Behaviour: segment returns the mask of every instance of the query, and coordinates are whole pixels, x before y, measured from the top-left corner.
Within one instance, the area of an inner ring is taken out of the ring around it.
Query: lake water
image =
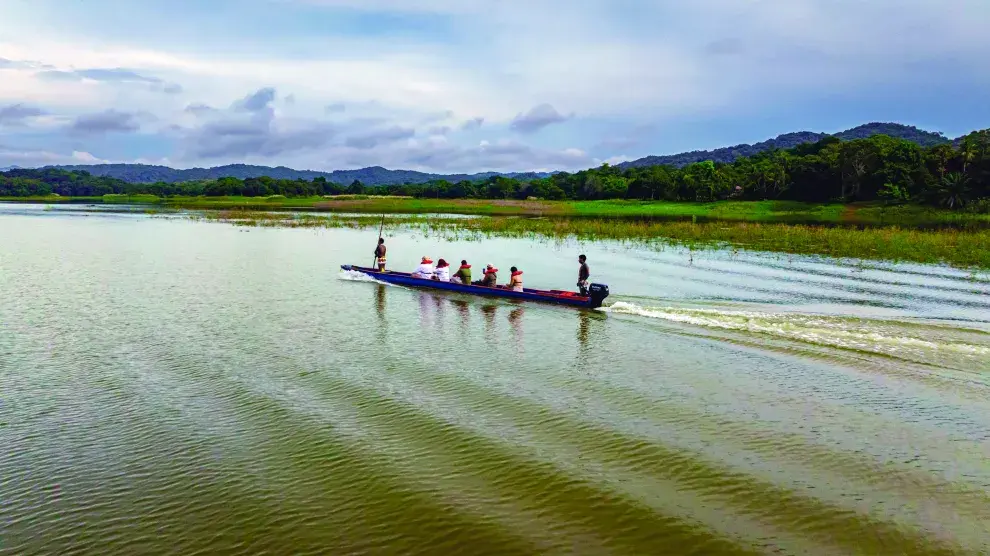
[[[133,214],[89,213],[0,205],[0,554],[509,554],[560,553],[603,554],[987,554],[990,538],[990,276],[939,267],[867,264],[754,253],[657,251],[609,242],[586,244],[518,240],[460,241],[405,231],[388,237],[390,266],[411,270],[421,255],[522,268],[529,287],[573,288],[579,252],[587,253],[595,281],[609,283],[613,294],[600,312],[436,293],[373,283],[338,270],[345,263],[369,264],[377,231],[249,228]]]

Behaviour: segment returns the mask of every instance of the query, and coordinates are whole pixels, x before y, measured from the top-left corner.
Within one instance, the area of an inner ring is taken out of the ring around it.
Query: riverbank
[[[990,270],[990,230],[930,229],[908,229],[892,226],[863,228],[762,222],[705,222],[595,218],[542,217],[444,218],[394,215],[386,218],[386,229],[397,230],[404,227],[461,238],[508,237],[528,237],[626,240],[646,243],[656,247],[679,246],[695,250],[727,248],[805,255],[820,255],[828,257],[947,265],[967,269]],[[247,226],[337,228],[376,228],[382,220],[379,216],[351,216],[248,211],[205,211],[192,218]]]
[[[950,227],[969,228],[990,228],[990,213],[975,213],[943,210],[917,205],[887,205],[882,203],[838,204],[816,204],[785,201],[722,201],[710,203],[618,200],[600,201],[487,200],[483,199],[419,199],[407,197],[346,195],[331,197],[178,197],[161,198],[151,195],[108,195],[101,197],[38,197],[0,198],[0,201],[42,203],[102,203],[153,205],[159,207],[181,209],[295,211],[414,214],[439,213],[498,216],[540,216],[721,221],[868,226],[895,226],[903,228]]]
[[[856,259],[950,265],[958,268],[990,270],[990,215],[936,210],[916,206],[850,205],[819,205],[774,201],[752,202],[685,203],[620,201],[507,201],[417,199],[397,197],[269,198],[219,197],[167,198],[122,195],[90,198],[38,198],[19,201],[54,205],[79,204],[79,210],[90,210],[84,204],[111,204],[128,211],[165,212],[182,209],[195,211],[193,217],[253,226],[304,227],[370,227],[379,225],[382,213],[392,214],[385,222],[390,227],[405,226],[431,232],[470,237],[498,236],[596,239],[644,242],[659,247],[674,245],[695,249],[727,248]],[[435,218],[435,214],[458,214],[464,218]]]

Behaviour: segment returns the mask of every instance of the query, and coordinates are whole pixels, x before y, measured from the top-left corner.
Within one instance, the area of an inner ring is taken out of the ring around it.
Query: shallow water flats
[[[577,253],[588,254],[594,279],[611,286],[610,308],[593,311],[392,286],[340,271],[340,264],[367,263],[377,236],[353,229],[241,227],[143,217],[61,216],[0,215],[0,271],[0,447],[0,492],[5,502],[0,537],[10,553],[132,554],[139,552],[582,554],[980,554],[990,542],[985,510],[990,504],[990,391],[985,283],[947,267],[882,265],[870,268],[817,258],[719,252],[654,251],[631,244],[494,238],[478,243],[410,232],[386,236],[390,267],[407,271],[424,255],[523,269],[534,287],[573,288]]]

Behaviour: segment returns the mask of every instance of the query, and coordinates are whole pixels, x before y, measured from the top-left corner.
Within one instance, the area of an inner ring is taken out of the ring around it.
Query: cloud
[[[137,131],[140,127],[137,115],[132,113],[122,112],[112,109],[101,112],[77,117],[69,127],[71,132],[85,134],[127,133]]]
[[[0,58],[0,70],[9,69],[27,69],[46,68],[50,67],[35,61],[17,60],[13,60],[1,57]]]
[[[276,94],[275,88],[271,87],[265,87],[247,96],[235,103],[234,108],[250,112],[257,112],[267,109],[274,102]]]
[[[601,161],[601,162],[614,166],[635,159],[626,155],[616,155]]]
[[[564,122],[573,116],[563,116],[550,104],[545,103],[536,106],[528,112],[524,114],[520,113],[514,118],[510,124],[510,128],[515,131],[522,133],[533,133],[553,124]]]
[[[44,115],[48,112],[39,108],[24,104],[19,103],[0,107],[0,127],[5,125],[12,126],[22,125],[25,120]]]
[[[605,137],[595,145],[595,150],[611,152],[626,149],[640,145],[647,141],[651,137],[657,135],[659,130],[655,125],[647,124],[640,124],[624,130],[619,134]]]
[[[327,145],[338,132],[330,123],[313,120],[291,120],[278,117],[272,106],[278,95],[273,87],[264,87],[236,101],[226,110],[219,110],[203,104],[188,105],[184,111],[195,115],[204,121],[190,128],[180,128],[175,130],[180,134],[185,156],[195,159],[220,159],[232,157],[270,157],[301,151],[306,152]]]
[[[83,77],[75,72],[54,70],[40,71],[36,75],[38,78],[49,81],[82,81]]]
[[[427,171],[453,173],[487,171],[541,171],[586,168],[595,164],[595,160],[579,149],[544,149],[509,140],[491,142],[483,141],[474,145],[465,146],[452,144],[441,138],[434,140],[411,141],[405,144],[372,150],[342,150],[329,152],[333,160],[343,160],[348,167],[366,166],[378,163],[391,168],[406,168]]]
[[[794,0],[663,2],[580,0],[564,9],[561,1],[409,0],[276,0],[245,0],[238,10],[219,10],[214,3],[183,3],[183,11],[163,0],[121,3],[40,1],[2,4],[3,36],[0,40],[0,104],[37,104],[52,113],[37,123],[71,121],[77,116],[111,109],[129,113],[151,110],[161,126],[142,125],[142,140],[155,146],[130,149],[128,141],[107,142],[102,156],[119,159],[127,154],[194,164],[199,154],[304,165],[324,167],[359,161],[385,165],[414,164],[417,152],[438,167],[453,165],[428,153],[449,151],[457,163],[500,164],[511,160],[496,147],[512,136],[528,143],[513,159],[522,166],[574,163],[560,148],[576,146],[596,158],[666,153],[754,141],[795,129],[835,130],[871,119],[899,120],[960,135],[973,127],[990,126],[985,100],[990,93],[990,34],[985,32],[990,3],[973,0]],[[420,134],[386,142],[363,136],[393,127],[418,130]],[[48,136],[31,136],[50,150],[67,143],[65,126]],[[664,133],[637,135],[629,130],[641,121],[655,122]],[[296,96],[247,98],[268,88]],[[121,21],[156,21],[154,26],[121,25]],[[483,131],[492,149],[475,145]],[[14,143],[5,127],[0,142]],[[256,110],[230,108],[255,102]],[[537,132],[567,119],[567,125]]]
[[[0,144],[0,167],[12,166],[29,167],[38,167],[48,165],[73,164],[97,164],[111,162],[104,159],[99,158],[86,151],[75,150],[65,153],[42,149],[26,149]]]
[[[181,156],[172,161],[187,164],[244,162],[270,164],[277,158],[278,163],[295,167],[334,169],[376,165],[432,171],[471,172],[481,169],[499,170],[540,169],[577,169],[596,162],[581,149],[550,149],[535,147],[515,141],[498,140],[467,145],[456,144],[456,130],[451,126],[438,125],[427,128],[424,136],[418,137],[415,128],[407,122],[380,117],[360,117],[331,121],[308,117],[297,118],[273,108],[279,96],[275,89],[265,87],[234,101],[229,108],[220,110],[200,104],[186,106],[182,111],[195,114],[193,126],[176,129],[183,147]],[[470,121],[480,125],[481,117]],[[429,115],[414,120],[421,122]]]
[[[349,137],[345,140],[345,144],[350,147],[358,149],[370,149],[382,144],[386,144],[391,143],[415,136],[415,129],[403,127],[395,125],[357,134]]]
[[[478,129],[484,124],[485,118],[481,117],[476,117],[463,122],[460,126],[462,130],[468,131]]]
[[[420,119],[422,124],[430,124],[449,120],[455,116],[454,110],[443,110],[426,114]]]
[[[262,127],[211,125],[200,129],[189,136],[189,147],[185,154],[198,159],[215,159],[253,157],[269,158],[283,154],[316,149],[327,144],[335,134],[332,128],[321,126],[313,126],[294,129],[284,129],[271,125]]]
[[[202,115],[211,114],[217,112],[217,109],[206,104],[202,103],[192,103],[187,105],[184,109],[185,112],[195,115]]]
[[[170,94],[182,93],[183,89],[178,83],[169,83],[159,78],[140,74],[132,70],[118,67],[116,68],[95,68],[75,70],[61,70],[51,69],[37,72],[36,76],[41,80],[60,82],[79,82],[88,80],[103,83],[130,84],[144,84],[155,90]]]
[[[141,75],[131,70],[120,68],[94,68],[80,70],[73,72],[81,77],[98,81],[115,82],[129,82],[162,83],[161,79]]]

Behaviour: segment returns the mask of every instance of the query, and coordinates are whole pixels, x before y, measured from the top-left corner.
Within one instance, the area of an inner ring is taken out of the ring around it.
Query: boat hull
[[[490,287],[471,284],[472,285],[428,279],[416,278],[407,273],[388,271],[382,272],[372,268],[349,265],[341,265],[342,270],[360,272],[382,282],[390,283],[414,287],[436,289],[483,296],[516,299],[593,309],[601,306],[603,301],[608,295],[608,289],[606,285],[592,284],[593,295],[585,296],[572,292],[557,290],[538,290],[526,288],[521,292],[502,287]]]

